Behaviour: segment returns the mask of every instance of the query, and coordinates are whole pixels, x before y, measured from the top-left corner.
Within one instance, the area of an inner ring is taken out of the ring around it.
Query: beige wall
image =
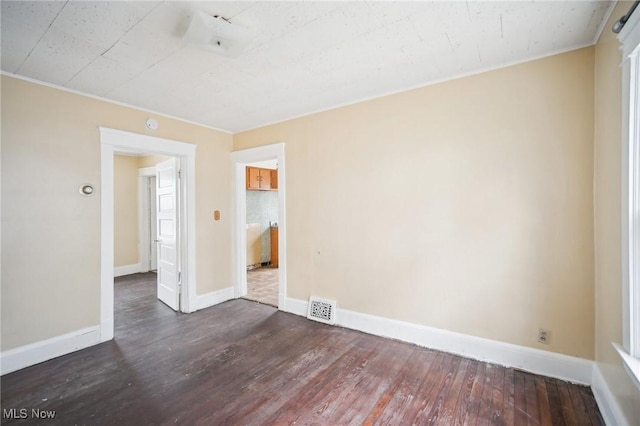
[[[139,157],[137,166],[140,168],[151,167],[163,161],[165,161],[171,158],[172,157],[161,155],[146,155],[148,156]]]
[[[234,150],[278,142],[286,142],[288,246],[288,296],[305,300],[312,294],[337,300],[338,307],[591,359],[594,355],[593,244],[593,47],[341,108],[234,135]],[[539,326],[551,330],[551,345],[545,346],[536,341]]]
[[[100,141],[98,125],[138,133],[148,133],[144,123],[153,114],[2,76],[1,118],[2,160],[2,302],[2,351],[60,335],[99,323],[100,255]],[[229,153],[232,147],[232,135],[176,120],[155,116],[161,127],[150,135],[197,144],[196,159],[197,294],[202,294],[230,286],[230,168]],[[77,187],[86,182],[93,183],[98,189],[95,197],[81,197]],[[212,214],[215,209],[222,212],[221,221],[213,221]]]
[[[622,343],[621,233],[621,89],[622,85],[620,64],[622,59],[619,49],[619,42],[610,30],[613,22],[625,14],[630,6],[630,2],[622,2],[616,6],[595,48],[595,162],[594,173],[595,195],[595,305],[596,318],[595,341],[596,359],[606,381],[628,419],[640,419],[640,393],[635,387],[622,367],[620,358],[613,348],[611,342]]]
[[[114,155],[114,267],[138,264],[138,166],[139,158],[130,156]]]

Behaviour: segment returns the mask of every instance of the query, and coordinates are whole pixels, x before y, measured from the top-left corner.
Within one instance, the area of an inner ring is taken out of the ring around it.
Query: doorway
[[[284,149],[285,143],[274,144],[232,152],[231,158],[232,160],[234,189],[233,193],[234,217],[233,259],[233,276],[235,293],[235,297],[246,297],[248,292],[247,283],[247,200],[247,176],[246,167],[251,164],[267,161],[277,161],[277,220],[274,227],[269,226],[269,233],[273,227],[277,241],[277,261],[278,265],[277,284],[278,288],[277,307],[281,310],[286,310],[286,266],[287,262],[286,253],[286,213],[285,209],[286,193],[286,182],[285,175],[286,171]]]
[[[266,161],[249,163],[246,167],[246,201],[247,275],[247,295],[243,298],[261,303],[278,307],[278,275],[279,270],[278,243],[278,188],[277,184],[278,166],[276,158]]]
[[[114,220],[114,153],[140,154],[145,153],[154,153],[174,157],[177,169],[181,171],[181,178],[176,185],[178,196],[176,200],[176,213],[181,219],[176,230],[176,247],[181,268],[177,273],[180,284],[179,301],[180,311],[188,313],[196,309],[195,296],[195,169],[195,145],[176,141],[100,127],[101,147],[101,269],[100,308],[100,338],[101,342],[113,339],[114,333]]]
[[[114,253],[115,257],[114,266],[114,273],[116,277],[142,272],[155,271],[157,267],[157,241],[156,194],[156,165],[173,157],[145,153],[141,154],[122,153],[116,152],[114,159]]]

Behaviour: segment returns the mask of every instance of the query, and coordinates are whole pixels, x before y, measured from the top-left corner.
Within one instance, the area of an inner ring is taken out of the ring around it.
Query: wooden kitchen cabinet
[[[246,181],[248,191],[249,190],[271,190],[271,174],[269,169],[265,169],[253,167],[246,167],[246,172],[247,176]]]
[[[276,170],[270,170],[271,178],[271,190],[277,190],[278,188],[278,171]]]

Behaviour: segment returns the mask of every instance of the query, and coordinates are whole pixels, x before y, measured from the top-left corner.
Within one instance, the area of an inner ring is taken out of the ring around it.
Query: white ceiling
[[[352,1],[346,2],[166,2],[3,1],[1,5],[1,67],[3,71],[225,130],[235,132],[438,81],[593,44],[614,3],[607,1],[405,2]],[[186,43],[182,38],[194,10],[222,16],[252,31],[254,36],[240,56],[228,58]]]

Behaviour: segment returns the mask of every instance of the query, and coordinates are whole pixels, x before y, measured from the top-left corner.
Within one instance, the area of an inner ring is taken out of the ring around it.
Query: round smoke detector
[[[150,130],[156,130],[158,127],[158,122],[154,119],[150,118],[146,120],[146,127]]]

